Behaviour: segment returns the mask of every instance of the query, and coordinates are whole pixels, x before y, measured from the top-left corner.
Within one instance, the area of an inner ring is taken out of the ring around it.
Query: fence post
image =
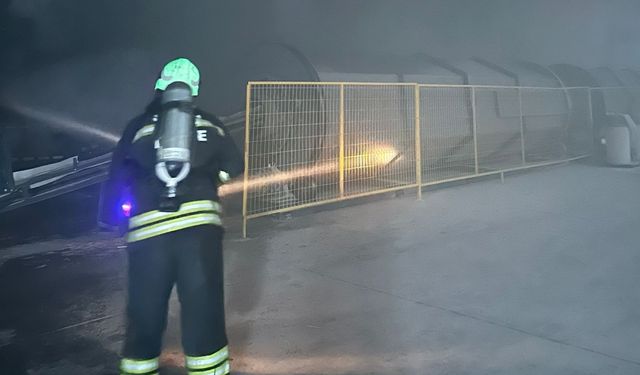
[[[593,110],[592,101],[592,92],[593,88],[587,88],[588,94],[588,105],[590,126],[590,130],[593,138],[594,124]]]
[[[341,83],[339,87],[339,181],[340,197],[344,197],[345,191],[345,84]]]
[[[250,114],[251,92],[252,84],[247,82],[246,93],[245,116],[245,129],[244,152],[244,174],[243,197],[243,223],[242,234],[243,238],[247,238],[248,210],[249,166],[249,157],[250,135]]]
[[[422,200],[422,178],[421,155],[422,151],[421,144],[421,104],[420,87],[417,83],[415,86],[414,95],[415,103],[414,101],[415,117],[415,149],[416,171],[417,195],[417,200]]]
[[[589,155],[593,156],[598,151],[594,144],[595,134],[595,128],[593,110],[592,94],[593,88],[587,88],[588,94],[588,106],[590,126],[589,133],[591,137],[591,146],[588,152]]]
[[[522,164],[526,166],[526,155],[525,144],[524,121],[523,109],[522,94],[522,90],[519,86],[518,91],[519,110],[520,132],[521,144]]]
[[[472,116],[473,132],[474,152],[475,170],[475,174],[479,174],[478,146],[477,135],[477,123],[476,100],[476,92],[475,87],[471,87],[471,92]]]

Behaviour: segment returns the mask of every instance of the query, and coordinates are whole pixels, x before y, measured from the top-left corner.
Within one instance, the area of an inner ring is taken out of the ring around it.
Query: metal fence
[[[420,86],[420,114],[422,134],[422,150],[423,186],[482,175],[497,173],[555,162],[561,162],[588,155],[591,151],[593,140],[589,89],[581,88],[456,87]]]
[[[247,87],[244,194],[243,199],[244,233],[249,219],[347,199],[414,187],[419,197],[424,186],[462,179],[573,160],[590,154],[593,142],[592,127],[591,91],[587,88],[550,88],[467,86],[367,83],[250,82]]]

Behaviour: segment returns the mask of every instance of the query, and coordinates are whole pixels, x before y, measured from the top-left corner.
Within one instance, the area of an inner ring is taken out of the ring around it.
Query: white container
[[[632,165],[631,152],[631,139],[629,129],[625,126],[615,126],[606,128],[605,133],[606,145],[606,157],[607,163],[613,166],[625,166]]]

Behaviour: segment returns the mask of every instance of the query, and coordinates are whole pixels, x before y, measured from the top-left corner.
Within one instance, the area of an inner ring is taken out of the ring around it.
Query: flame
[[[321,175],[337,171],[338,167],[333,163],[325,163],[316,166],[301,168],[291,171],[283,172],[279,172],[266,176],[256,177],[249,180],[247,188],[251,190],[261,186],[278,183],[304,177]],[[222,196],[239,192],[244,189],[244,181],[237,181],[224,185],[219,188],[219,195]]]
[[[401,154],[393,147],[388,145],[375,145],[366,147],[365,151],[359,154],[345,158],[345,170],[359,170],[384,166],[398,159]],[[315,166],[296,169],[291,171],[279,172],[266,176],[255,177],[250,179],[247,184],[247,189],[250,190],[266,185],[279,183],[304,177],[315,176],[338,172],[339,168],[338,161],[320,164]],[[220,187],[219,192],[220,196],[241,192],[244,188],[244,181],[235,181]]]
[[[372,146],[367,146],[363,152],[346,158],[345,168],[348,170],[356,170],[383,166],[390,163],[399,156],[399,152],[394,147],[387,145],[374,145]]]

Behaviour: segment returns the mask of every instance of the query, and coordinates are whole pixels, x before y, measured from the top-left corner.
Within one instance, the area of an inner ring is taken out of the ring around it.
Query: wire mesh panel
[[[592,154],[594,146],[594,140],[592,107],[590,91],[588,88],[574,88],[565,90],[570,100],[570,109],[566,137],[567,157],[573,158]]]
[[[520,91],[516,88],[474,88],[476,113],[476,136],[478,160],[478,173],[484,173],[523,166],[523,152]]]
[[[345,195],[355,195],[416,184],[415,165],[415,85],[360,85],[354,84],[345,86],[344,97],[344,171]]]
[[[247,214],[252,215],[276,211],[334,198],[338,195],[339,115],[339,85],[258,84],[250,86],[250,99],[247,123],[248,127],[247,166],[248,173]]]
[[[432,184],[565,160],[590,154],[593,146],[593,123],[609,121],[607,114],[596,121],[594,114],[605,112],[607,98],[622,98],[620,91],[615,94],[581,88],[542,88],[359,83],[254,82],[248,85],[245,149],[244,213],[246,230],[246,219],[349,198],[427,184]],[[629,89],[617,89],[626,92],[624,104],[634,120],[640,115],[635,104],[640,94]],[[593,111],[594,104],[603,109]]]
[[[420,123],[421,145],[422,181],[426,184],[456,178],[473,175],[475,170],[474,132],[472,98],[471,88],[465,87],[438,87],[420,86]]]
[[[527,164],[534,164],[562,160],[568,157],[568,135],[571,112],[571,99],[566,89],[529,88],[521,88],[523,114],[525,158]]]

